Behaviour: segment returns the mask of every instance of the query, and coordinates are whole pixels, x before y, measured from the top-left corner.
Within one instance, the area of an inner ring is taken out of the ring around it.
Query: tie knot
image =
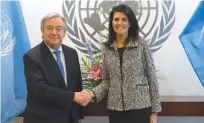
[[[55,54],[57,58],[60,58],[60,52],[62,51],[57,50],[53,52],[55,53],[53,54]]]

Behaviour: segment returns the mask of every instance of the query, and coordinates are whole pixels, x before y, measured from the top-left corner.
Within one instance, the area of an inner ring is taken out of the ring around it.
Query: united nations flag
[[[19,2],[17,1],[0,1],[1,7],[1,37],[0,35],[1,43],[0,55],[1,63],[1,123],[5,123],[14,117],[23,112],[26,104],[26,98],[27,92],[25,79],[24,75],[23,58],[23,54],[29,50],[30,46],[28,37],[23,17]]]
[[[199,5],[193,15],[185,28],[179,38],[180,38],[182,44],[189,59],[200,81],[204,88],[204,15],[203,17],[204,9],[204,1],[201,1]]]

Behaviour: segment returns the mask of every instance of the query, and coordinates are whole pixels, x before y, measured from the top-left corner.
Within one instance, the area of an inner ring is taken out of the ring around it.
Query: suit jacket
[[[148,46],[143,38],[139,38],[139,39],[134,41],[131,39],[125,48],[123,54],[122,64],[121,66],[119,54],[117,50],[116,42],[105,48],[104,54],[103,69],[103,79],[99,86],[95,87],[93,91],[96,97],[96,101],[100,101],[108,95],[108,101],[107,108],[111,110],[122,111],[130,110],[139,109],[150,107],[152,112],[159,112],[162,110],[160,97],[159,90],[159,85],[157,79],[156,72],[153,59],[149,50]]]
[[[66,66],[67,80],[67,87],[66,85],[57,63],[49,49],[43,41],[42,43],[33,48],[24,55],[24,64],[25,74],[27,85],[28,96],[27,97],[27,105],[25,110],[24,119],[24,123],[77,123],[79,119],[83,119],[82,107],[73,101],[74,97],[74,92],[82,91],[82,84],[80,67],[77,52],[73,49],[62,44],[62,47],[64,54]]]

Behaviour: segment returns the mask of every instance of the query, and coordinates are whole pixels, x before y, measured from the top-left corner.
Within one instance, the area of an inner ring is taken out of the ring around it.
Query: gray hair
[[[64,17],[57,13],[50,13],[46,15],[46,17],[45,15],[41,21],[41,31],[45,30],[44,29],[44,25],[45,21],[50,19],[53,18],[59,17],[63,20],[64,24],[64,29],[66,33],[66,21],[65,17]]]

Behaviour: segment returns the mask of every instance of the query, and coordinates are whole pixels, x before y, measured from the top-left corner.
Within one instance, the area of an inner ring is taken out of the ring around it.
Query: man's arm
[[[54,87],[47,84],[43,74],[38,64],[34,62],[35,61],[31,59],[31,57],[26,54],[24,56],[24,63],[25,75],[27,84],[27,88],[28,92],[29,93],[37,98],[41,99],[42,100],[49,102],[54,102],[60,105],[61,106],[65,107],[70,109],[72,107],[72,103],[74,99],[74,92],[69,91]]]

